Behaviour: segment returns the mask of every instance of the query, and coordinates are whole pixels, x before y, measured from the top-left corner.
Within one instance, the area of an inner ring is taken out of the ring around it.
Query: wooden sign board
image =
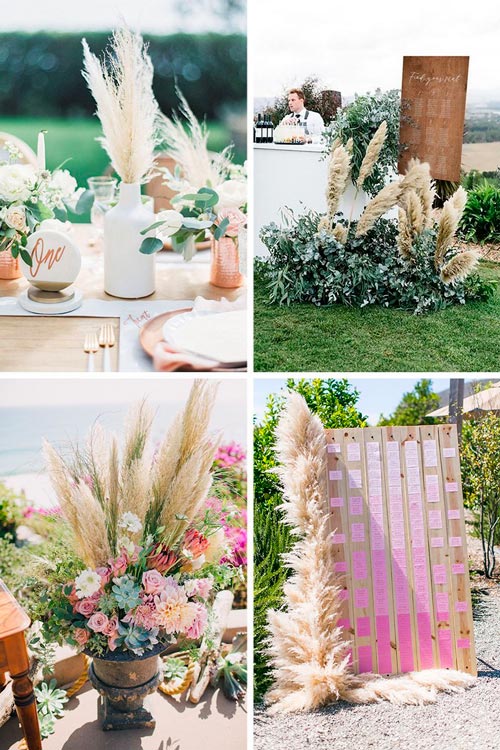
[[[469,58],[465,57],[427,56],[421,57],[404,57],[401,101],[399,173],[404,173],[411,157],[430,164],[431,176],[435,179],[454,181],[459,181],[461,164]]]
[[[355,673],[369,672],[394,674],[433,668],[452,668],[476,675],[476,664],[457,433],[455,424],[434,426],[366,428],[326,430],[326,443],[331,537],[335,568],[345,584],[341,593],[342,609],[339,623],[352,646],[351,659]]]

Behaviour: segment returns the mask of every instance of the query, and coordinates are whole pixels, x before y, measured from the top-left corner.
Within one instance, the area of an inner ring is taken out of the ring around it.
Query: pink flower
[[[96,572],[101,578],[101,582],[103,587],[110,582],[112,576],[112,572],[110,566],[102,566],[96,568]]]
[[[86,644],[90,637],[90,633],[86,629],[82,628],[75,628],[73,635],[78,645],[83,646]]]
[[[119,556],[115,559],[109,561],[112,576],[115,577],[119,576],[124,575],[127,569],[129,562],[128,558],[125,552],[122,551]]]
[[[196,602],[191,602],[186,606],[190,607],[190,612],[192,615],[192,622],[184,632],[187,638],[194,640],[200,638],[204,631],[208,617],[206,608],[203,604]]]
[[[203,599],[207,599],[213,585],[213,581],[212,578],[202,578],[198,579],[193,579],[185,581],[183,585],[186,593],[188,597],[198,596]]]
[[[153,569],[154,570],[148,570],[143,573],[142,582],[144,589],[147,594],[155,595],[160,593],[167,585],[167,581],[165,577],[161,575],[158,571]]]
[[[154,599],[156,612],[157,624],[164,629],[166,633],[183,632],[192,624],[193,616],[188,601],[187,596],[183,588],[178,585],[173,578],[169,578],[165,589],[158,595]]]
[[[118,621],[118,616],[114,615],[110,618],[109,617],[108,623],[104,631],[102,631],[105,635],[110,636],[114,634],[117,629],[119,620]]]
[[[90,597],[83,599],[79,600],[73,607],[73,611],[82,615],[87,618],[91,616],[95,611],[98,604],[98,600],[94,597]]]
[[[136,625],[149,630],[158,626],[157,615],[154,605],[154,601],[150,603],[146,603],[138,606],[134,612],[130,612],[123,618],[123,622],[127,623],[132,622]]]
[[[112,635],[108,637],[108,649],[113,652],[116,648],[116,641],[118,637],[118,631],[114,631]]]
[[[199,557],[207,549],[209,542],[207,538],[196,529],[189,529],[186,533],[182,545],[184,549],[185,549],[195,558]]]
[[[224,236],[231,237],[237,237],[240,229],[247,223],[247,217],[243,212],[237,208],[222,208],[219,212],[216,221],[218,225],[226,218],[230,221],[224,233]]]
[[[101,612],[96,612],[89,618],[88,623],[88,627],[95,632],[100,633],[104,633],[109,625],[109,621],[108,616]]]

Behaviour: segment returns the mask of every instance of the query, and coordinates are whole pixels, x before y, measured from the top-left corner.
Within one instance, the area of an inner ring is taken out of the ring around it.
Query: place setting
[[[246,297],[245,293],[247,210],[246,167],[234,162],[230,144],[219,151],[209,150],[207,125],[197,119],[181,91],[177,89],[178,111],[170,118],[162,114],[152,89],[153,65],[141,36],[125,27],[114,32],[103,57],[98,59],[83,38],[82,86],[87,85],[93,98],[103,135],[99,140],[111,165],[105,174],[87,178],[87,187],[80,187],[65,164],[53,171],[46,168],[46,151],[51,145],[51,135],[41,131],[32,163],[22,163],[19,148],[7,140],[0,150],[0,371],[126,371],[151,370],[240,371],[246,369]],[[91,224],[81,222],[89,214]]]

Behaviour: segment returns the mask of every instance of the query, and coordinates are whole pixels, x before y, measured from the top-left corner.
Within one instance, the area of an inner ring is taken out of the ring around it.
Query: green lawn
[[[373,307],[360,309],[338,305],[320,308],[307,304],[295,304],[288,307],[270,306],[267,302],[268,297],[264,282],[255,274],[254,351],[255,371],[331,371],[346,372],[385,371],[406,372],[425,371],[456,372],[498,371],[500,367],[500,282],[492,299],[485,302],[473,302],[424,316],[415,316],[410,313]],[[500,281],[500,265],[482,262],[480,268],[481,275]]]
[[[86,182],[89,177],[103,174],[109,162],[106,154],[96,139],[101,133],[100,124],[97,118],[64,119],[60,118],[16,118],[0,117],[0,131],[8,132],[22,139],[36,151],[38,132],[46,129],[46,159],[48,168],[53,169],[69,158],[66,166],[78,182],[79,186],[87,186]],[[230,135],[225,126],[219,123],[208,123],[210,135],[209,144],[213,150],[220,150],[229,143]],[[83,216],[80,220],[88,222],[88,217]]]

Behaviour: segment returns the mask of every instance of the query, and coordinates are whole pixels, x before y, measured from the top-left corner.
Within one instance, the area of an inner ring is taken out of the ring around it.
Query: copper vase
[[[210,283],[217,287],[228,288],[237,288],[242,286],[244,282],[244,278],[239,269],[239,253],[238,238],[224,237],[219,240],[211,237],[211,256]]]

